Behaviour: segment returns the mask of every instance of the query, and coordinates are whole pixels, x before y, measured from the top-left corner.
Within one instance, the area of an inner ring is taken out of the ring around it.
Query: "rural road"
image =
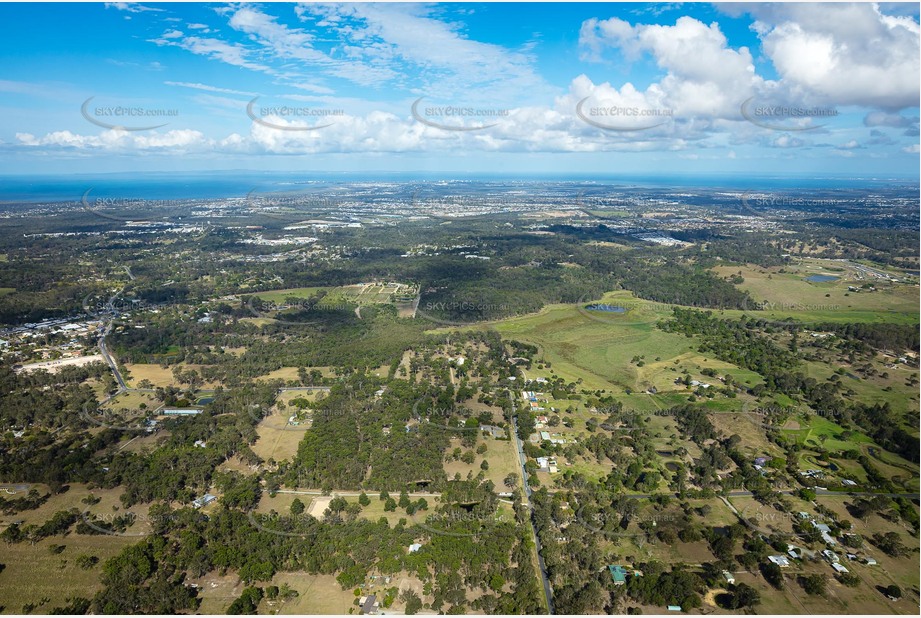
[[[526,458],[523,449],[523,444],[518,434],[517,417],[517,407],[515,403],[515,393],[510,388],[509,395],[512,407],[512,434],[518,454],[525,494],[525,501],[537,552],[538,563],[549,615],[554,613],[552,590],[548,579],[546,566],[542,554],[542,548],[533,519],[533,507],[530,500],[532,492],[527,480],[528,476],[525,468]]]
[[[364,493],[369,496],[374,496],[381,492],[372,490],[358,491],[332,491],[325,493],[321,490],[283,490],[279,489],[275,493],[282,494],[311,495],[316,496],[327,495],[331,497],[335,497],[339,496],[346,497],[357,497]],[[426,498],[430,497],[435,498],[440,497],[441,493],[415,492],[407,492],[408,497],[421,497]]]

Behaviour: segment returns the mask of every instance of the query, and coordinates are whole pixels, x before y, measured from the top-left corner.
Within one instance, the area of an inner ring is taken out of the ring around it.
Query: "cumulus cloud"
[[[603,20],[591,19],[584,22],[580,31],[580,43],[588,52],[589,57],[599,57],[605,47],[620,49],[628,58],[637,58],[643,53],[651,54],[658,66],[666,70],[666,76],[659,82],[650,86],[645,95],[674,110],[677,115],[710,118],[739,118],[739,104],[764,86],[764,80],[756,74],[750,51],[745,47],[732,49],[717,23],[707,25],[696,19],[685,16],[678,19],[674,26],[660,25],[632,25],[618,18]]]
[[[919,23],[909,16],[895,16],[882,13],[877,4],[867,3],[844,4],[830,3],[773,3],[753,5],[745,7],[757,20],[753,27],[762,39],[764,51],[773,64],[785,84],[802,92],[803,96],[832,105],[858,105],[893,110],[917,106],[921,89],[921,62],[919,56]]]

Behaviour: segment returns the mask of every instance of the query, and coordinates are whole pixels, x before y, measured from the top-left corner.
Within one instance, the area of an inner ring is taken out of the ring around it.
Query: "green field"
[[[687,368],[692,375],[702,377],[700,370],[710,367],[722,374],[731,373],[743,382],[755,383],[761,379],[755,374],[698,353],[692,339],[659,330],[655,325],[658,320],[670,318],[671,310],[667,306],[635,298],[631,293],[619,291],[605,294],[601,302],[627,308],[625,313],[619,314],[588,311],[583,308],[586,303],[575,305],[549,305],[537,314],[497,322],[494,326],[504,337],[533,343],[539,347],[538,361],[549,362],[554,373],[568,381],[582,380],[582,388],[621,391],[645,390],[653,386],[660,390],[675,390],[674,381],[681,374],[671,368]],[[654,396],[655,402],[636,402],[637,395],[625,395],[640,409],[655,410],[675,404],[668,400],[668,392]],[[629,362],[635,356],[643,357],[644,367]],[[638,399],[650,399],[647,394]]]
[[[842,270],[830,271],[831,262],[805,259],[791,266],[767,268],[751,265],[714,267],[714,273],[723,277],[740,273],[745,281],[738,285],[739,289],[748,291],[757,304],[751,309],[763,309],[745,312],[736,310],[720,312],[721,317],[737,317],[746,313],[773,319],[794,319],[804,322],[880,322],[909,324],[918,322],[919,308],[918,285],[887,282],[874,279],[859,279],[852,268],[842,268],[842,264],[834,263],[833,267]],[[813,274],[833,275],[840,278],[830,282],[809,282],[804,279]],[[877,291],[848,291],[849,286],[859,287],[866,283],[873,283]]]

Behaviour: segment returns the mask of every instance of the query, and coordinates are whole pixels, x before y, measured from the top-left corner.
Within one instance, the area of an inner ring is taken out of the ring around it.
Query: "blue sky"
[[[755,173],[917,176],[919,167],[919,33],[917,4],[440,4],[108,4],[0,4],[0,162],[5,173],[96,173],[112,171],[293,170],[554,173]]]

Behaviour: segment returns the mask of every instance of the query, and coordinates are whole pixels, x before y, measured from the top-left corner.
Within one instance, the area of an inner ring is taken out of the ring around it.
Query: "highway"
[[[114,302],[123,290],[119,290],[108,300],[107,307],[111,315],[110,319],[105,325],[99,339],[99,346],[100,352],[112,370],[118,386],[118,393],[126,392],[128,388],[121,375],[118,369],[117,364],[111,355],[107,347],[106,340],[106,336],[110,333],[113,326],[115,317],[117,317],[117,313],[114,306]]]

